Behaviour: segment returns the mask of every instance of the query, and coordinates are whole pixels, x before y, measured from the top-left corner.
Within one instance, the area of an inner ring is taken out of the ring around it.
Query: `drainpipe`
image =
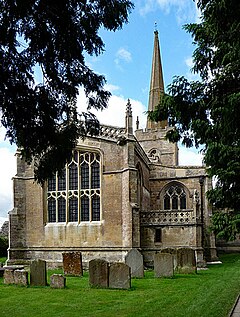
[[[200,188],[201,206],[200,204],[201,216],[202,232],[201,240],[202,248],[204,248],[204,208],[203,193],[203,189],[204,181],[205,177],[204,176],[200,176],[199,180]]]

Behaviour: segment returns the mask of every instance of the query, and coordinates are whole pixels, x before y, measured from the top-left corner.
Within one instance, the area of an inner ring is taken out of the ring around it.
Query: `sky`
[[[140,128],[145,128],[146,122],[146,114],[144,113],[147,109],[149,92],[154,35],[154,30],[157,29],[159,33],[160,47],[165,89],[171,83],[174,76],[183,75],[191,80],[197,79],[196,75],[191,72],[192,62],[192,54],[194,50],[191,35],[181,28],[185,23],[199,22],[199,12],[193,0],[134,0],[135,7],[129,17],[129,23],[124,25],[123,29],[113,32],[101,30],[100,34],[105,44],[105,52],[99,56],[86,56],[86,64],[96,72],[105,76],[107,82],[106,87],[112,94],[108,108],[101,112],[96,112],[98,118],[101,123],[117,126],[124,126],[125,111],[128,97],[132,105],[134,124],[138,115],[140,123]],[[0,224],[8,216],[8,212],[13,208],[13,187],[12,178],[16,173],[16,159],[15,155],[16,147],[5,140],[5,130],[0,126]],[[195,149],[189,149],[180,146],[179,165],[201,165],[202,155]],[[80,111],[85,110],[85,97],[82,89],[79,89],[78,106]],[[42,80],[36,74],[36,81]]]

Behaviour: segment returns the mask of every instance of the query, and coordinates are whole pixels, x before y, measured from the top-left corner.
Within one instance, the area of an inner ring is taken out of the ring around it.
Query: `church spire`
[[[154,47],[153,51],[152,68],[150,85],[149,100],[148,107],[148,111],[153,111],[158,104],[160,99],[160,95],[164,93],[164,88],[163,75],[161,62],[160,53],[160,49],[158,36],[158,32],[156,29],[154,32]],[[167,126],[167,121],[161,121],[157,123],[153,122],[148,119],[147,122],[147,129],[159,128],[163,128]]]

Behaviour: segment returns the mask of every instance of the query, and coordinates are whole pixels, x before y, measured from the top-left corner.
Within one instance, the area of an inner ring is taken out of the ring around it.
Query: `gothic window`
[[[98,153],[85,151],[74,151],[71,162],[65,167],[61,174],[57,174],[48,180],[47,196],[48,222],[54,223],[55,222],[61,223],[87,221],[100,221],[100,195],[101,197],[100,188],[100,156]]]
[[[163,206],[164,210],[177,210],[186,209],[186,194],[183,187],[179,184],[173,184],[167,188],[165,193],[163,197]]]

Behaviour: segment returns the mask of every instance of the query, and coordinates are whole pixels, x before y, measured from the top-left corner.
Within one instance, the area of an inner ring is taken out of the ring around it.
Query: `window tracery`
[[[74,150],[71,162],[66,166],[61,175],[56,174],[52,178],[48,180],[47,197],[48,222],[57,222],[62,223],[69,222],[92,221],[100,221],[100,196],[101,192],[100,187],[100,156],[98,153],[86,151],[78,151]]]
[[[185,209],[187,208],[186,195],[184,188],[179,184],[173,184],[167,188],[164,195],[163,200],[163,209],[166,210],[180,210]]]

